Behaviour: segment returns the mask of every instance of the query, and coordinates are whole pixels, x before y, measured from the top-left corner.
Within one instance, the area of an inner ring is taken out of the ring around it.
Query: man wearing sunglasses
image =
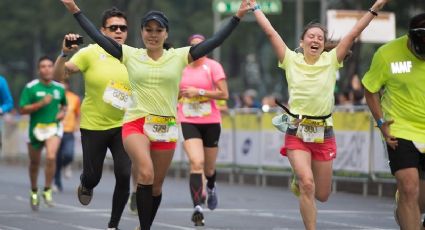
[[[425,223],[420,224],[420,216],[425,210],[425,110],[425,12],[414,17],[410,20],[409,33],[380,47],[374,56],[369,70],[361,81],[365,87],[365,98],[386,143],[390,169],[397,182],[397,190],[395,204],[395,218],[401,229],[420,229],[425,228]]]
[[[117,229],[125,206],[129,197],[131,162],[123,146],[121,135],[122,123],[124,112],[131,101],[131,94],[126,67],[96,44],[92,44],[76,52],[70,60],[66,61],[69,55],[78,49],[77,39],[81,36],[74,34],[67,34],[64,40],[61,54],[57,59],[55,65],[55,78],[60,81],[75,73],[79,72],[83,74],[85,85],[85,95],[81,107],[81,122],[80,126],[83,155],[83,171],[80,177],[80,184],[77,191],[78,199],[82,205],[88,205],[92,198],[94,189],[101,179],[104,159],[108,148],[111,152],[114,162],[114,171],[116,182],[112,200],[112,207],[110,220],[108,224],[108,229]],[[124,44],[127,37],[127,19],[125,14],[113,7],[103,13],[101,30],[104,35],[120,44]]]

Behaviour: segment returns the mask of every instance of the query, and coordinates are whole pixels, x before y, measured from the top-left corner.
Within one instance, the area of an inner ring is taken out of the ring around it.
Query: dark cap
[[[425,28],[425,13],[420,13],[422,14],[419,14],[410,19],[409,28],[410,29],[421,28]]]
[[[160,27],[165,28],[167,32],[169,30],[168,23],[168,19],[163,12],[159,11],[152,10],[145,14],[145,15],[142,19],[142,25],[141,23],[142,29],[149,21],[154,20],[159,23]]]

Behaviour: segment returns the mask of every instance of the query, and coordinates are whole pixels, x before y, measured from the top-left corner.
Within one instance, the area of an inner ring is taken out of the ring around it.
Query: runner
[[[65,116],[66,106],[66,102],[65,91],[63,85],[53,81],[53,60],[47,57],[41,57],[38,62],[38,70],[39,78],[28,83],[22,91],[19,103],[20,114],[30,114],[29,133],[29,139],[28,148],[30,161],[29,166],[29,172],[31,184],[30,199],[31,209],[36,212],[39,208],[39,198],[37,181],[41,158],[41,152],[44,146],[46,151],[45,168],[45,184],[42,196],[48,208],[53,206],[53,202],[51,186],[55,170],[56,158],[56,154],[60,144],[60,139],[63,131],[60,122]]]
[[[365,75],[362,82],[365,87],[365,96],[368,105],[386,142],[390,168],[397,182],[396,208],[395,217],[401,229],[420,229],[420,213],[425,211],[425,154],[425,111],[425,91],[422,87],[425,83],[425,12],[412,18],[408,30],[408,34],[389,42],[378,49],[374,56],[369,70]],[[379,91],[384,88],[382,96]]]
[[[218,145],[221,128],[221,115],[215,100],[224,100],[228,99],[228,90],[224,71],[221,65],[212,59],[205,56],[193,62],[184,69],[182,79],[180,83],[180,102],[178,105],[178,119],[181,124],[182,132],[185,140],[183,144],[190,163],[190,173],[189,186],[194,208],[192,220],[196,226],[204,226],[204,220],[203,211],[201,206],[202,202],[203,186],[203,172],[207,179],[207,184],[206,189],[208,194],[207,205],[210,210],[214,210],[217,206],[218,202],[217,195],[217,189],[215,184],[216,178],[216,172],[215,167],[218,150]],[[189,39],[189,45],[194,46],[205,40],[205,36],[198,34],[194,34]]]
[[[76,41],[79,35],[73,34],[67,34],[63,43],[62,54],[58,57],[55,67],[57,80],[63,80],[67,75],[79,72],[83,73],[85,85],[85,96],[81,108],[81,122],[80,126],[83,155],[83,171],[80,177],[81,183],[78,188],[78,199],[82,205],[88,205],[93,197],[93,190],[101,179],[104,160],[108,149],[112,155],[114,163],[114,171],[116,182],[113,195],[111,214],[108,229],[117,229],[125,206],[129,197],[131,162],[124,148],[121,136],[122,132],[122,121],[124,113],[130,102],[131,93],[129,89],[128,75],[125,66],[96,44],[89,45],[76,53],[69,61],[65,62],[70,53],[79,47],[75,44],[71,48],[65,47],[65,40]],[[103,13],[101,30],[104,35],[120,44],[124,44],[127,37],[127,19],[125,14],[113,7]]]
[[[80,100],[79,96],[74,93],[70,90],[68,81],[64,81],[67,102],[68,106],[67,108],[67,112],[63,120],[63,131],[64,131],[59,149],[57,153],[56,162],[56,169],[54,183],[55,187],[59,192],[63,192],[62,175],[62,169],[64,169],[64,174],[66,178],[70,176],[70,167],[74,157],[74,152],[75,140],[74,133],[79,126],[80,114]]]
[[[326,202],[331,192],[332,170],[332,163],[336,155],[336,146],[334,133],[332,127],[332,120],[331,115],[334,104],[334,98],[333,94],[336,80],[336,74],[354,41],[373,19],[388,0],[377,0],[369,10],[354,26],[348,34],[341,39],[337,46],[329,51],[324,49],[327,44],[326,29],[318,23],[308,24],[301,35],[300,45],[304,52],[297,53],[289,49],[263,13],[255,0],[250,0],[250,4],[253,8],[254,14],[258,23],[270,41],[279,61],[279,67],[285,70],[288,83],[290,111],[292,115],[289,127],[286,132],[284,145],[281,151],[282,155],[287,156],[298,180],[299,198],[300,211],[306,229],[316,229],[316,217],[317,213],[315,198],[322,202]]]
[[[142,20],[141,33],[146,49],[140,49],[122,45],[105,38],[83,14],[73,0],[61,0],[83,28],[93,39],[113,56],[122,62],[127,68],[134,102],[126,112],[124,119],[123,134],[124,145],[136,168],[138,185],[136,194],[137,206],[140,224],[139,229],[150,229],[161,201],[162,193],[162,185],[173,156],[178,134],[175,118],[179,86],[182,71],[187,64],[204,56],[222,43],[232,32],[248,9],[245,1],[243,1],[236,15],[231,18],[227,24],[211,38],[193,47],[164,50],[163,45],[168,36],[169,28],[167,17],[161,11],[149,11]]]
[[[13,109],[13,99],[10,92],[6,79],[2,76],[0,74],[0,115],[2,115],[8,112]]]

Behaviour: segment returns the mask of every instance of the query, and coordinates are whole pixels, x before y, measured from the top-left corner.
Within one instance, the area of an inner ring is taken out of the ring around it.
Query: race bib
[[[38,123],[35,127],[33,131],[33,133],[36,139],[40,141],[44,141],[55,135],[57,135],[59,130],[58,129],[58,124],[56,123],[47,123],[49,124]]]
[[[212,111],[211,105],[211,101],[209,98],[203,97],[196,97],[192,98],[183,98],[182,101],[182,110],[185,117],[202,117],[210,115]]]
[[[131,95],[131,91],[129,87],[120,82],[114,81],[111,80],[107,86],[104,92],[103,97],[104,102],[111,105],[116,108],[120,110],[125,110],[130,106],[132,102]]]
[[[324,141],[325,121],[321,121],[305,119],[300,122],[300,123],[297,130],[297,137],[301,138],[304,142],[315,143],[324,143]]]
[[[419,151],[424,154],[425,154],[425,143],[415,142],[413,140],[413,142],[415,146],[418,150]]]
[[[174,117],[166,117],[153,115],[149,115],[145,117],[144,130],[144,132],[152,142],[177,142],[178,136],[178,129],[176,123],[176,121]]]

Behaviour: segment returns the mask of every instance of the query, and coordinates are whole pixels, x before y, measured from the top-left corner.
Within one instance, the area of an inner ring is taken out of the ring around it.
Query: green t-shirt
[[[156,61],[152,60],[147,54],[146,49],[139,49],[123,45],[123,63],[127,68],[130,80],[130,84],[133,94],[133,104],[127,110],[124,119],[125,122],[132,121],[150,114],[164,116],[172,116],[176,117],[176,112],[179,89],[179,84],[182,76],[182,72],[188,63],[188,58],[190,47],[186,47],[182,48],[165,50],[162,56]]]
[[[47,124],[51,123],[58,122],[56,118],[61,106],[67,105],[64,87],[62,84],[52,81],[47,85],[37,79],[27,83],[27,84],[21,94],[19,105],[21,107],[35,103],[42,100],[47,94],[52,95],[52,100],[49,104],[30,114],[30,131],[39,123],[43,124]]]
[[[417,58],[408,48],[408,40],[407,36],[403,36],[380,47],[374,56],[369,70],[365,75],[362,82],[366,89],[373,93],[378,92],[381,88],[385,88],[381,99],[381,105],[385,120],[395,120],[391,127],[391,134],[396,137],[419,142],[425,143],[425,61]]]
[[[83,74],[85,82],[85,93],[81,108],[81,122],[80,127],[85,129],[94,130],[105,130],[122,126],[122,121],[124,114],[124,109],[109,102],[107,95],[111,96],[113,94],[122,95],[123,90],[126,91],[130,91],[127,71],[124,65],[118,60],[110,55],[99,46],[97,45],[90,45],[82,49],[71,58],[70,62],[76,65]],[[108,93],[110,88],[118,88],[114,92]]]
[[[286,78],[288,83],[289,99],[288,103],[290,107],[290,111],[295,114],[315,116],[324,116],[332,113],[334,106],[334,91],[336,80],[336,74],[338,70],[343,65],[337,61],[336,49],[334,49],[329,52],[323,52],[317,62],[312,65],[306,63],[302,53],[297,53],[287,48],[285,53],[285,57],[282,63],[279,63],[279,67],[286,71]],[[332,126],[332,120],[330,117],[327,121],[328,126]]]

